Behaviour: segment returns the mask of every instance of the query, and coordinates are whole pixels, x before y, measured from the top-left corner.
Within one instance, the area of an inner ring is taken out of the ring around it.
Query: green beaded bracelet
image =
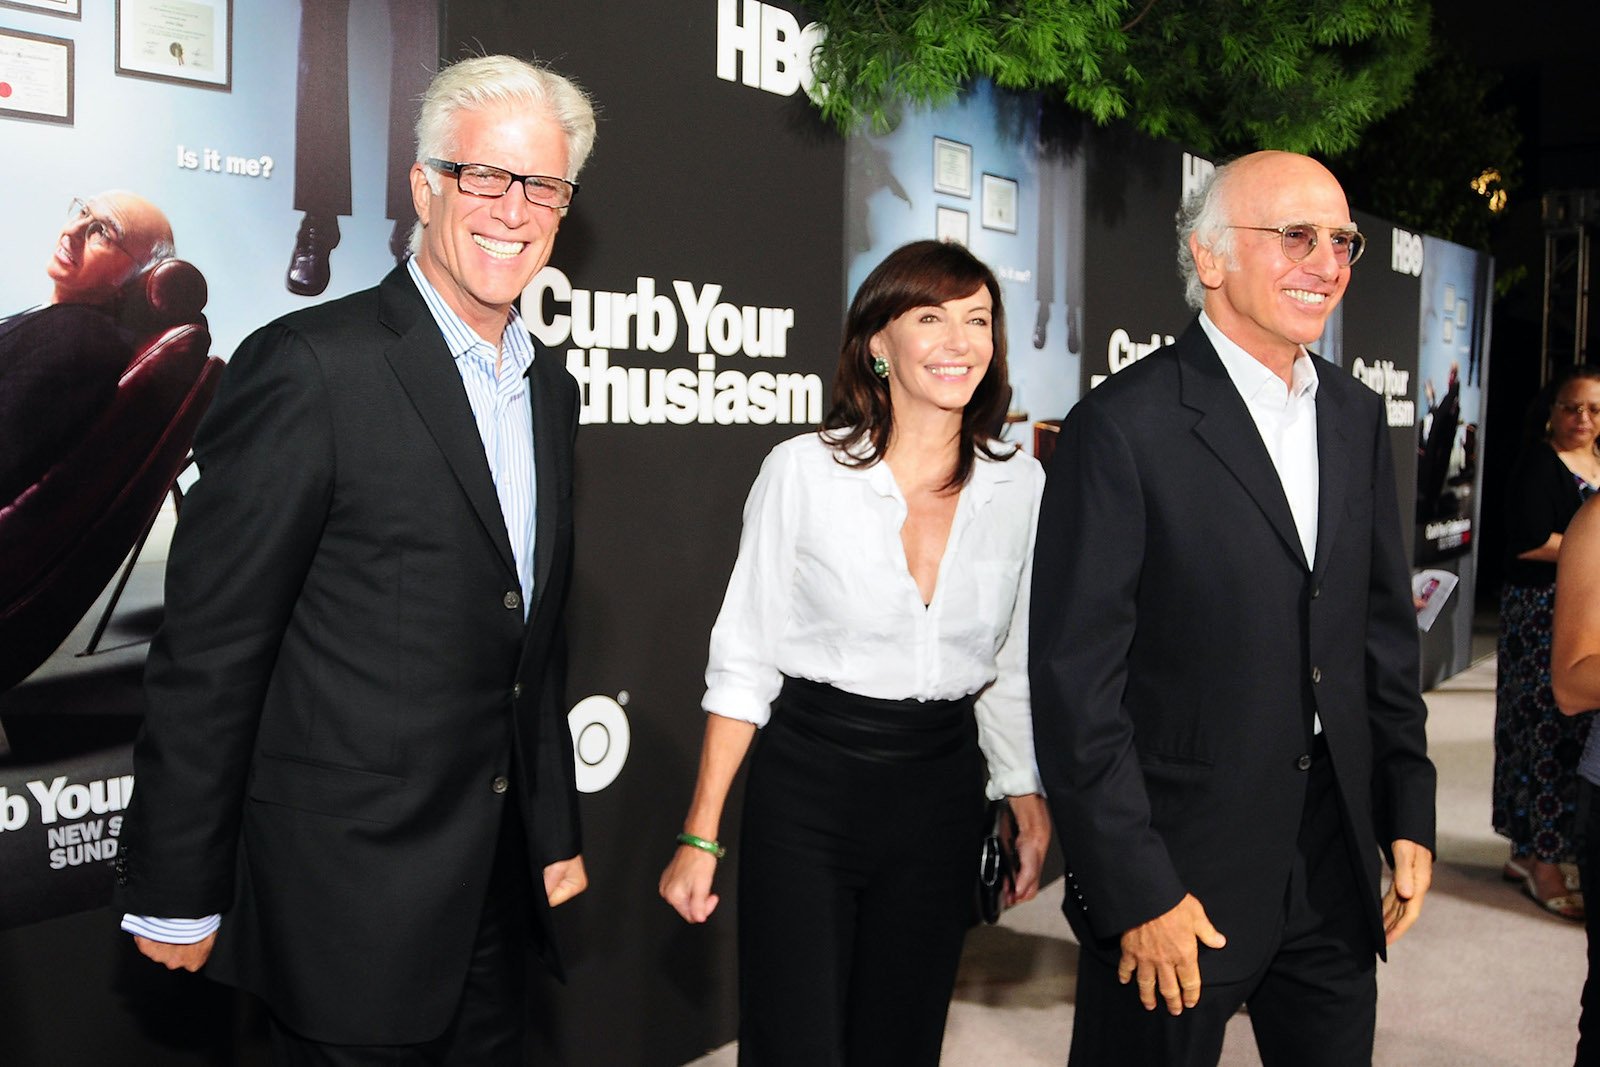
[[[682,831],[676,836],[676,841],[680,844],[692,847],[707,852],[719,860],[725,856],[726,850],[724,846],[717,841],[705,839]]]

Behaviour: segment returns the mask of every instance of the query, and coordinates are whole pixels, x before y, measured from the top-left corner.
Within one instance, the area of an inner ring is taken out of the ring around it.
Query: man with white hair
[[[373,289],[284,317],[247,338],[231,362],[194,446],[203,476],[188,496],[169,557],[166,617],[147,664],[148,717],[135,749],[136,790],[123,833],[118,902],[142,952],[169,967],[197,970],[260,995],[269,1010],[277,1063],[520,1063],[525,1023],[526,947],[530,939],[559,975],[548,910],[585,889],[564,689],[564,605],[570,578],[576,387],[558,360],[536,353],[513,303],[548,256],[594,138],[594,112],[582,90],[552,71],[508,57],[489,55],[443,69],[424,95],[411,186],[419,221],[411,257]]]
[[[74,199],[45,269],[52,288],[45,303],[0,320],[0,508],[34,483],[111,402],[133,352],[133,339],[117,323],[117,305],[124,286],[145,268],[174,254],[172,231],[166,216],[154,204],[132,193],[112,189],[85,200]]]
[[[1034,574],[1030,659],[1037,756],[1069,871],[1064,911],[1082,943],[1071,1064],[1205,1065],[1218,1062],[1227,1020],[1246,1003],[1264,1064],[1343,1067],[1371,1062],[1375,1020],[1375,959],[1415,921],[1431,879],[1436,774],[1426,752],[1415,627],[1382,400],[1346,373],[1307,352],[1342,296],[1364,243],[1333,174],[1307,156],[1262,151],[1222,167],[1180,214],[1180,264],[1198,320],[1175,343],[1106,380],[1065,419],[1041,507]],[[1393,866],[1392,884],[1380,900],[1380,850]]]

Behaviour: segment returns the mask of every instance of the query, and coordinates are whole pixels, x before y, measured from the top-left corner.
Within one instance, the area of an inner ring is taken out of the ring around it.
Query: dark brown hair
[[[873,373],[870,340],[896,318],[910,310],[966,297],[986,286],[992,299],[993,355],[987,371],[962,413],[956,466],[943,490],[959,489],[970,479],[977,452],[992,460],[1009,459],[1016,447],[997,451],[991,443],[1002,428],[1010,395],[1007,370],[1005,324],[999,285],[991,270],[962,245],[925,239],[905,245],[892,253],[864,279],[849,308],[833,390],[833,400],[820,431],[842,465],[865,468],[874,465],[886,454],[894,429],[888,381]]]

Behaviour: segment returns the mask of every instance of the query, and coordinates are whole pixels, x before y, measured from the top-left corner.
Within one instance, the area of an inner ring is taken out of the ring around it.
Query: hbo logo
[[[1423,267],[1423,240],[1421,236],[1395,227],[1392,232],[1391,267],[1395,272],[1420,277]]]
[[[611,784],[620,773],[628,757],[631,735],[628,720],[620,705],[629,698],[625,690],[617,700],[601,695],[588,696],[569,711],[568,722],[574,747],[577,790],[583,793],[599,792]]]

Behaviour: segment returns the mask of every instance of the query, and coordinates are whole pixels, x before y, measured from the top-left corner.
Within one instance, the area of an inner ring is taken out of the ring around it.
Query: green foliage
[[[826,32],[815,63],[824,114],[846,132],[864,126],[881,130],[893,125],[904,102],[937,106],[950,100],[974,78],[987,77],[1004,88],[1052,93],[1101,124],[1126,117],[1151,135],[1170,137],[1212,154],[1266,147],[1331,154],[1355,145],[1361,129],[1400,104],[1425,56],[1429,22],[1424,0],[825,0],[810,5]]]
[[[1404,105],[1367,129],[1356,146],[1331,161],[1353,203],[1412,230],[1439,235],[1462,245],[1488,250],[1497,215],[1491,211],[1489,195],[1498,189],[1514,197],[1520,182],[1520,138],[1512,109],[1489,110],[1487,99],[1500,79],[1471,65],[1452,50],[1437,49],[1417,76],[1415,89]],[[1492,171],[1499,174],[1480,191],[1473,188],[1473,181]],[[1509,273],[1501,282],[1507,288],[1520,280]]]

